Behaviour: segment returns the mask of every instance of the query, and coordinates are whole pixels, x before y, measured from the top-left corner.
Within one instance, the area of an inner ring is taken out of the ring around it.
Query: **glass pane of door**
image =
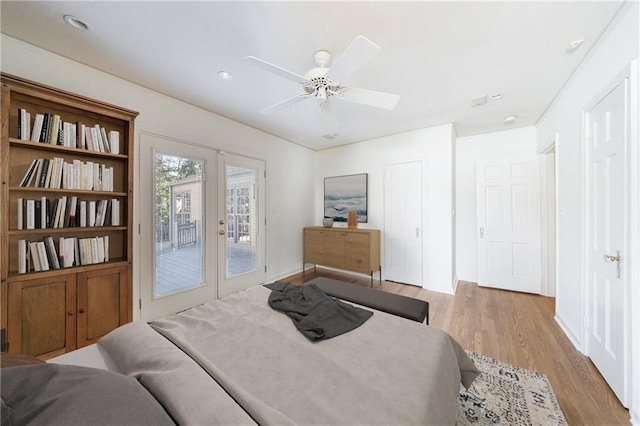
[[[155,153],[155,276],[154,299],[204,285],[204,248],[202,243],[203,227],[205,216],[203,197],[203,183],[202,174],[204,162],[201,160],[166,154]]]
[[[258,243],[257,235],[258,227],[258,214],[257,173],[256,169],[242,167],[226,164],[226,215],[227,219],[226,234],[226,278],[254,271],[258,265],[257,253]]]

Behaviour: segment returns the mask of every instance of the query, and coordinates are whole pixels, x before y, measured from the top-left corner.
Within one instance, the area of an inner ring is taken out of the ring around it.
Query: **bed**
[[[449,335],[433,327],[377,311],[360,327],[334,338],[313,342],[298,331],[288,317],[272,309],[267,302],[271,290],[258,286],[149,323],[134,322],[118,328],[93,345],[50,360],[44,367],[87,370],[138,385],[145,401],[140,406],[156,415],[159,407],[168,415],[166,421],[184,425],[276,424],[369,425],[454,424],[460,384],[468,387],[479,372],[459,344]],[[25,382],[7,383],[6,370],[2,371],[3,412],[15,409],[4,401],[14,395],[4,386],[25,387]],[[105,403],[109,389],[101,383],[101,403],[95,401],[82,406],[101,406],[102,415],[117,403]],[[91,424],[118,424],[118,419],[107,417],[103,423],[93,416]],[[164,424],[162,419],[153,417],[156,424]],[[22,371],[18,378],[32,376]],[[56,423],[48,416],[46,424]],[[60,423],[73,423],[67,418]],[[115,390],[125,385],[115,384]]]

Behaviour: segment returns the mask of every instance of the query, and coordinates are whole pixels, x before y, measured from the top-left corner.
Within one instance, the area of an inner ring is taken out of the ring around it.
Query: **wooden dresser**
[[[309,263],[371,275],[373,284],[373,273],[377,271],[381,275],[381,235],[380,230],[371,229],[332,228],[318,227],[305,227],[303,233],[303,267]]]

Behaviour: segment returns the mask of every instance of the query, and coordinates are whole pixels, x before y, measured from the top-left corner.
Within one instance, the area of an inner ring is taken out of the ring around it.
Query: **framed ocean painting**
[[[348,211],[356,211],[358,216],[358,222],[366,224],[368,220],[367,211],[368,174],[364,173],[351,175],[331,177],[326,177],[324,181],[324,218],[332,218],[337,222],[347,222]]]

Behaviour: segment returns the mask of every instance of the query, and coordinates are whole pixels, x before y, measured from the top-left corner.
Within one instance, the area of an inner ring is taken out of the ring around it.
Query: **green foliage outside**
[[[156,199],[155,219],[156,227],[156,234],[157,242],[161,240],[160,230],[164,229],[168,230],[170,221],[170,208],[171,202],[170,185],[187,178],[194,176],[201,175],[202,171],[202,162],[197,160],[188,159],[164,154],[156,154],[155,159]]]

